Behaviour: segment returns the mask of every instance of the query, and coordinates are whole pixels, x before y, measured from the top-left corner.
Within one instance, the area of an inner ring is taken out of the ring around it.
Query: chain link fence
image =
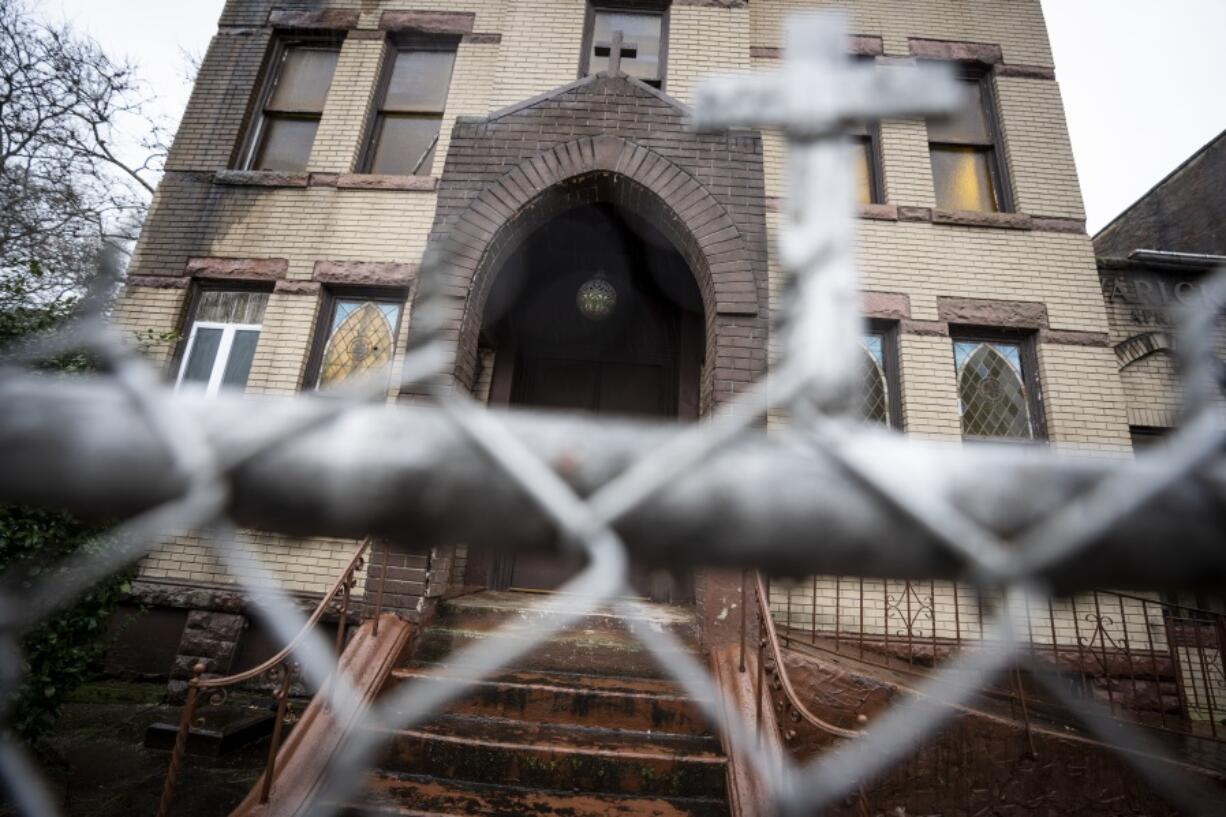
[[[1041,651],[1028,650],[1026,599],[1109,586],[1172,589],[1226,582],[1221,534],[1226,516],[1226,419],[1218,406],[1223,370],[1214,352],[1215,308],[1187,315],[1179,348],[1185,366],[1185,421],[1180,432],[1134,461],[1078,457],[1036,447],[940,446],[865,427],[842,413],[854,400],[859,371],[853,351],[862,334],[856,315],[850,187],[843,159],[838,126],[852,120],[951,108],[942,78],[918,74],[881,79],[865,74],[829,99],[784,91],[793,151],[794,203],[781,243],[788,274],[780,358],[771,375],[699,423],[684,428],[490,412],[453,387],[446,374],[451,343],[438,332],[446,306],[439,257],[426,257],[413,314],[414,336],[400,379],[429,395],[427,406],[385,406],[385,382],[356,383],[333,395],[281,401],[226,398],[210,401],[175,391],[92,310],[55,333],[10,351],[0,381],[0,501],[59,505],[75,512],[126,515],[106,553],[79,557],[29,593],[5,588],[0,596],[0,700],[8,701],[20,680],[19,635],[121,567],[134,563],[168,534],[201,530],[282,644],[299,636],[306,618],[264,565],[233,543],[235,524],[288,532],[516,549],[533,547],[550,527],[587,562],[584,571],[538,605],[544,622],[532,641],[491,638],[456,659],[455,684],[403,685],[364,712],[345,677],[333,677],[334,648],[314,633],[297,649],[304,679],[334,710],[380,729],[356,729],[315,800],[323,812],[360,786],[388,731],[418,725],[464,694],[467,681],[492,675],[597,607],[635,612],[626,570],[632,556],[670,565],[961,582],[981,597],[999,599],[977,623],[980,648],[951,656],[905,701],[807,764],[764,758],[748,725],[725,715],[709,672],[666,632],[635,632],[767,783],[782,814],[815,813],[849,795],[913,751],[982,688],[1016,666],[1026,669],[1174,805],[1190,814],[1218,814],[1221,797],[1178,769],[1161,744],[1139,727],[1124,727],[1095,701],[1073,697]],[[0,772],[19,813],[43,817],[56,811],[29,758],[8,735],[0,748]],[[766,84],[727,107],[738,86],[716,83],[700,99],[695,118],[705,123],[781,124],[760,108],[774,92]],[[835,70],[845,30],[835,23],[797,23],[789,53]],[[62,380],[33,371],[41,361],[79,350],[97,361],[98,374]],[[767,412],[781,407],[792,418],[787,428],[769,436],[760,429]],[[1225,274],[1205,286],[1210,305],[1226,300]],[[747,468],[765,476],[757,485],[742,479]],[[914,90],[907,105],[888,100]]]

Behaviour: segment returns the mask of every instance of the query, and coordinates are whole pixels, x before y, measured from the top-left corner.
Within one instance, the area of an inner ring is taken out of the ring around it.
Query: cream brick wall
[[[891,120],[882,123],[880,133],[883,177],[887,203],[903,206],[926,207],[935,207],[936,202],[928,144],[927,125],[921,120]]]
[[[313,172],[346,173],[354,171],[364,147],[387,48],[382,40],[350,39],[343,44],[308,164],[308,170]]]
[[[1050,440],[1061,447],[1119,455],[1131,452],[1131,439],[1128,432],[1127,403],[1113,349],[1045,344],[1039,344],[1040,387]]]
[[[127,287],[119,299],[111,318],[112,325],[119,331],[124,341],[138,346],[151,362],[160,367],[166,367],[174,350],[174,342],[162,341],[156,338],[180,329],[180,322],[187,290],[144,287]]]
[[[1047,307],[1052,328],[1106,333],[1107,325],[1089,238],[1083,235],[1018,231],[903,222],[863,221],[859,224],[862,285],[867,290],[906,293],[911,296],[912,318],[936,320],[938,295],[1043,302]]]
[[[320,298],[316,295],[287,294],[274,292],[269,299],[246,390],[250,394],[278,394],[291,395],[300,390],[306,360],[315,326]]]
[[[454,12],[470,12],[475,14],[474,30],[478,32],[501,32],[506,3],[502,0],[363,0],[359,3],[352,0],[327,0],[317,5],[324,7],[350,10],[358,6],[361,7],[359,26],[363,28],[376,28],[383,12],[401,10],[432,10]]]
[[[851,15],[853,31],[858,34],[882,37],[888,55],[905,56],[909,54],[908,37],[1001,44],[1005,61],[1012,63],[1052,66],[1052,57],[1039,0],[863,0],[754,0],[750,5],[752,24],[752,45],[771,47],[783,45],[781,33],[788,16],[797,12],[831,9],[845,10]]]
[[[1127,416],[1130,424],[1140,426],[1171,427],[1175,426],[1180,402],[1180,380],[1174,357],[1169,353],[1162,350],[1135,361],[1121,370],[1120,375],[1128,403]]]
[[[505,13],[502,31],[501,62],[494,80],[491,108],[497,109],[514,104],[575,80],[578,74],[585,10],[584,3],[573,0],[540,0],[536,2],[511,2]]]
[[[218,206],[213,220],[217,231],[201,255],[288,258],[290,278],[309,279],[316,260],[387,261],[419,263],[433,219],[437,196],[433,192],[340,190],[326,187],[274,189],[239,187],[228,192]]]
[[[295,539],[274,534],[240,531],[233,540],[241,558],[258,557],[286,590],[313,593],[325,592],[349,562],[358,545],[354,541],[335,539]],[[156,548],[141,562],[140,571],[144,578],[171,580],[185,580],[193,583],[216,585],[233,585],[235,580],[216,554],[213,546],[199,534],[186,534],[172,539]],[[364,593],[365,570],[359,573],[355,595]]]
[[[718,73],[746,73],[750,67],[748,43],[750,24],[750,11],[748,7],[730,8],[674,5],[669,12],[669,31],[665,91],[687,105],[692,104],[694,87],[703,76]]]
[[[164,205],[173,211],[142,239],[134,269],[141,274],[180,274],[183,255],[288,258],[290,279],[309,280],[317,260],[419,262],[434,218],[436,196],[427,192],[347,190],[323,187],[276,189],[211,185],[194,174],[195,184]],[[1088,237],[1076,235],[860,220],[858,250],[863,289],[908,295],[914,320],[937,320],[937,297],[948,296],[1044,302],[1054,329],[1101,333],[1109,331]],[[781,22],[796,9],[849,8],[856,33],[882,37],[887,55],[907,55],[909,37],[997,43],[1008,63],[1049,66],[1053,63],[1037,0],[756,0],[737,9],[675,4],[670,11],[667,92],[688,103],[702,74],[751,68],[750,46],[778,46]],[[476,12],[475,32],[501,34],[501,43],[463,42],[459,45],[434,168],[440,174],[456,116],[485,114],[575,80],[580,60],[585,5],[577,0],[423,0],[327,0],[318,7],[361,8],[361,27],[375,29],[384,10],[427,9]],[[997,80],[1005,148],[1020,209],[1033,214],[1081,218],[1083,213],[1057,84],[1050,81],[1012,78]],[[1127,441],[1128,410],[1110,349],[1044,344],[1039,348],[1040,378],[1053,442],[1117,450]],[[352,39],[345,42],[309,164],[314,172],[340,173],[352,170],[361,152],[380,72],[381,41]],[[950,338],[902,333],[899,342],[903,419],[909,434],[958,441],[961,428]],[[319,295],[273,294],[248,385],[251,393],[289,394],[299,389],[319,313]],[[217,44],[193,98],[194,116],[184,120],[197,140],[176,159],[184,170],[217,170],[238,136],[219,147],[199,142],[210,110],[233,111],[246,104],[252,88],[234,87],[238,74],[223,64],[230,54],[240,54],[250,83],[266,38],[253,36]],[[925,123],[915,120],[882,124],[883,173],[889,203],[928,208],[935,205]],[[167,331],[177,328],[184,290],[132,287],[116,312],[116,323],[126,329]],[[767,196],[784,195],[786,170],[782,139],[770,132],[763,137]],[[779,217],[769,213],[771,303],[776,307],[781,274],[772,250]],[[408,316],[406,305],[393,370],[403,362]],[[341,548],[322,545],[327,567],[344,560]],[[198,229],[200,240],[188,248],[178,237]],[[261,26],[235,11],[232,26]],[[767,70],[778,63],[758,57],[751,67]],[[184,577],[210,573],[181,563]],[[172,571],[168,561],[148,569]],[[152,351],[164,361],[169,350]]]
[[[950,338],[944,337],[902,334],[899,339],[899,362],[904,430],[915,436],[932,439],[961,440],[961,427],[952,344]]]
[[[1085,214],[1059,87],[1055,81],[998,77],[995,86],[1009,173],[1016,198],[1016,209],[1026,214],[1084,219]]]

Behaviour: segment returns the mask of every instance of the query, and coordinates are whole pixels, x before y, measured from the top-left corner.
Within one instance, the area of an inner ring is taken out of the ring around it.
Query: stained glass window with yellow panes
[[[387,377],[394,351],[395,338],[402,306],[396,302],[371,299],[338,297],[335,301],[328,333],[321,357],[317,382],[319,389],[334,386],[356,377]]]
[[[944,210],[994,212],[1007,209],[998,161],[992,119],[989,113],[990,93],[982,80],[968,80],[964,83],[966,91],[966,104],[953,116],[929,120],[928,125],[931,163],[937,207]]]
[[[1020,343],[959,339],[953,343],[958,384],[963,435],[967,437],[1002,439],[1033,439],[1035,434],[1024,371]]]

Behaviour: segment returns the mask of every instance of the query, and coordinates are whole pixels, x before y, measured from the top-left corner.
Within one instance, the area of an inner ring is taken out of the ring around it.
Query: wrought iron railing
[[[1033,658],[1054,666],[1080,694],[1106,704],[1111,714],[1160,730],[1226,742],[1226,614],[1145,595],[1097,590],[1062,599],[1022,599],[1024,647]],[[769,601],[781,646],[824,651],[903,673],[924,674],[957,653],[985,645],[985,606],[995,606],[1002,600],[987,598],[955,582],[918,582],[839,577],[814,577],[798,583],[777,583],[760,591]],[[1028,727],[1032,709],[1043,705],[1028,693],[1019,673],[1010,672],[1007,683],[987,690],[1019,707]]]
[[[205,677],[206,666],[201,662],[193,668],[194,677],[189,681],[159,805],[158,817],[169,817],[191,730],[197,723],[197,713],[202,696],[207,696],[206,704],[219,705],[225,701],[230,689],[262,679],[272,685],[277,708],[260,791],[260,804],[267,803],[277,771],[277,757],[282,741],[284,727],[292,712],[291,689],[300,669],[294,654],[328,612],[333,611],[338,618],[334,650],[338,658],[344,648],[351,603],[358,576],[365,564],[371,541],[369,537],[363,540],[344,569],[318,603],[297,636],[271,657],[256,666],[238,673],[220,677]],[[378,576],[374,605],[365,611],[372,619],[375,636],[382,608],[386,568],[385,564]]]
[[[756,723],[762,723],[760,707],[765,703],[770,704],[772,688],[784,696],[780,704],[786,707],[786,714],[793,719],[803,719],[819,731],[832,737],[853,738],[861,735],[858,731],[838,726],[812,712],[794,688],[787,674],[779,635],[772,615],[768,585],[759,572],[745,570],[741,586],[741,624],[740,671],[745,673],[749,615],[756,615],[758,631],[756,644],[758,652],[755,704],[758,708]],[[865,720],[862,715],[857,715],[858,723],[863,724]]]

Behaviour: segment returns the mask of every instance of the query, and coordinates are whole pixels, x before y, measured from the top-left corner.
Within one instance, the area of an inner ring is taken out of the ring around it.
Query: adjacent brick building
[[[1201,306],[1205,300],[1201,285],[1206,272],[1226,263],[1226,133],[1220,134],[1200,149],[1093,237],[1114,346],[1127,402],[1128,418],[1135,444],[1142,445],[1160,437],[1179,423],[1179,383],[1174,352],[1175,326],[1180,308]]]
[[[1137,419],[1121,378],[1116,335],[1103,299],[1039,0],[672,0],[611,2],[490,0],[228,0],[200,73],[113,320],[127,332],[179,332],[182,340],[150,351],[169,379],[288,396],[365,372],[398,383],[398,367],[411,341],[417,273],[428,246],[439,250],[447,266],[456,382],[489,402],[616,410],[612,392],[635,396],[623,409],[699,420],[767,370],[772,310],[782,296],[773,245],[786,183],[784,141],[772,132],[694,133],[686,125],[697,79],[712,72],[769,70],[781,60],[782,28],[791,13],[835,7],[851,13],[850,55],[882,64],[938,59],[956,63],[979,103],[951,122],[889,121],[855,134],[861,182],[858,248],[866,319],[866,416],[921,438],[1007,437],[1127,457]],[[225,591],[234,582],[197,536],[168,540],[141,564],[140,592],[182,616],[202,601],[229,615],[243,605]],[[411,614],[448,585],[531,585],[512,565],[468,558],[461,546],[448,553],[395,553],[390,602]],[[242,536],[294,591],[319,592],[346,564],[353,542],[296,541],[252,531]],[[589,312],[560,320],[562,340],[543,338],[530,320],[533,293],[552,291],[545,270],[558,268],[561,304]],[[607,310],[641,316],[641,329],[618,335],[616,356],[574,340]],[[591,250],[620,242],[631,260],[601,263]],[[624,32],[619,71],[607,71],[615,29]],[[684,579],[667,592],[678,600],[690,597]],[[568,342],[578,357],[558,362]],[[388,400],[411,398],[389,387]]]

